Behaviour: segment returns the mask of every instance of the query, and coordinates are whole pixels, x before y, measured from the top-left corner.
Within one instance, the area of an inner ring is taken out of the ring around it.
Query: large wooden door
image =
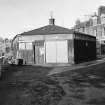
[[[56,42],[57,48],[57,56],[56,54],[57,59],[57,63],[68,63],[68,53],[67,40],[63,41],[58,41]]]
[[[37,41],[36,43],[35,41],[34,50],[34,60],[35,64],[43,64],[44,62],[44,52],[45,54],[44,47],[44,41]]]
[[[47,41],[46,44],[46,63],[56,63],[56,41]]]
[[[63,40],[65,41],[47,41],[46,44],[46,63],[68,63],[68,53],[67,40]]]

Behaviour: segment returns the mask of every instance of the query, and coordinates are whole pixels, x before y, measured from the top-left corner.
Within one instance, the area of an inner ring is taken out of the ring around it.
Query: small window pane
[[[26,48],[27,50],[31,50],[32,48],[32,43],[26,43]]]
[[[25,43],[19,43],[19,49],[20,49],[24,50],[25,48]]]

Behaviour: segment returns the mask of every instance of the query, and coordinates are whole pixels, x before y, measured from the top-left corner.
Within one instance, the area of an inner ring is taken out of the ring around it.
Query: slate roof
[[[25,32],[20,35],[43,35],[56,34],[68,34],[72,33],[72,30],[71,30],[67,28],[62,27],[55,25],[49,25],[36,29],[26,32]]]

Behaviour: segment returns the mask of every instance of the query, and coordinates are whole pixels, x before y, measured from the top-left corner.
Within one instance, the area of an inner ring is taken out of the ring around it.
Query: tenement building
[[[97,56],[100,55],[104,55],[105,53],[105,6],[100,6],[98,9],[97,14],[96,12],[93,16],[89,16],[91,17],[86,21],[82,22],[79,20],[76,21],[76,25],[74,26],[74,30],[80,32],[81,32],[95,36],[96,36],[97,42],[96,44],[97,48]]]

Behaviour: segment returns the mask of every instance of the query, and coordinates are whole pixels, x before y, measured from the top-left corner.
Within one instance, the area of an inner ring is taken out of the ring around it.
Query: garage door
[[[67,47],[68,49],[67,45],[67,41],[66,40],[64,41],[47,41],[46,44],[46,63],[68,63],[68,52]]]

